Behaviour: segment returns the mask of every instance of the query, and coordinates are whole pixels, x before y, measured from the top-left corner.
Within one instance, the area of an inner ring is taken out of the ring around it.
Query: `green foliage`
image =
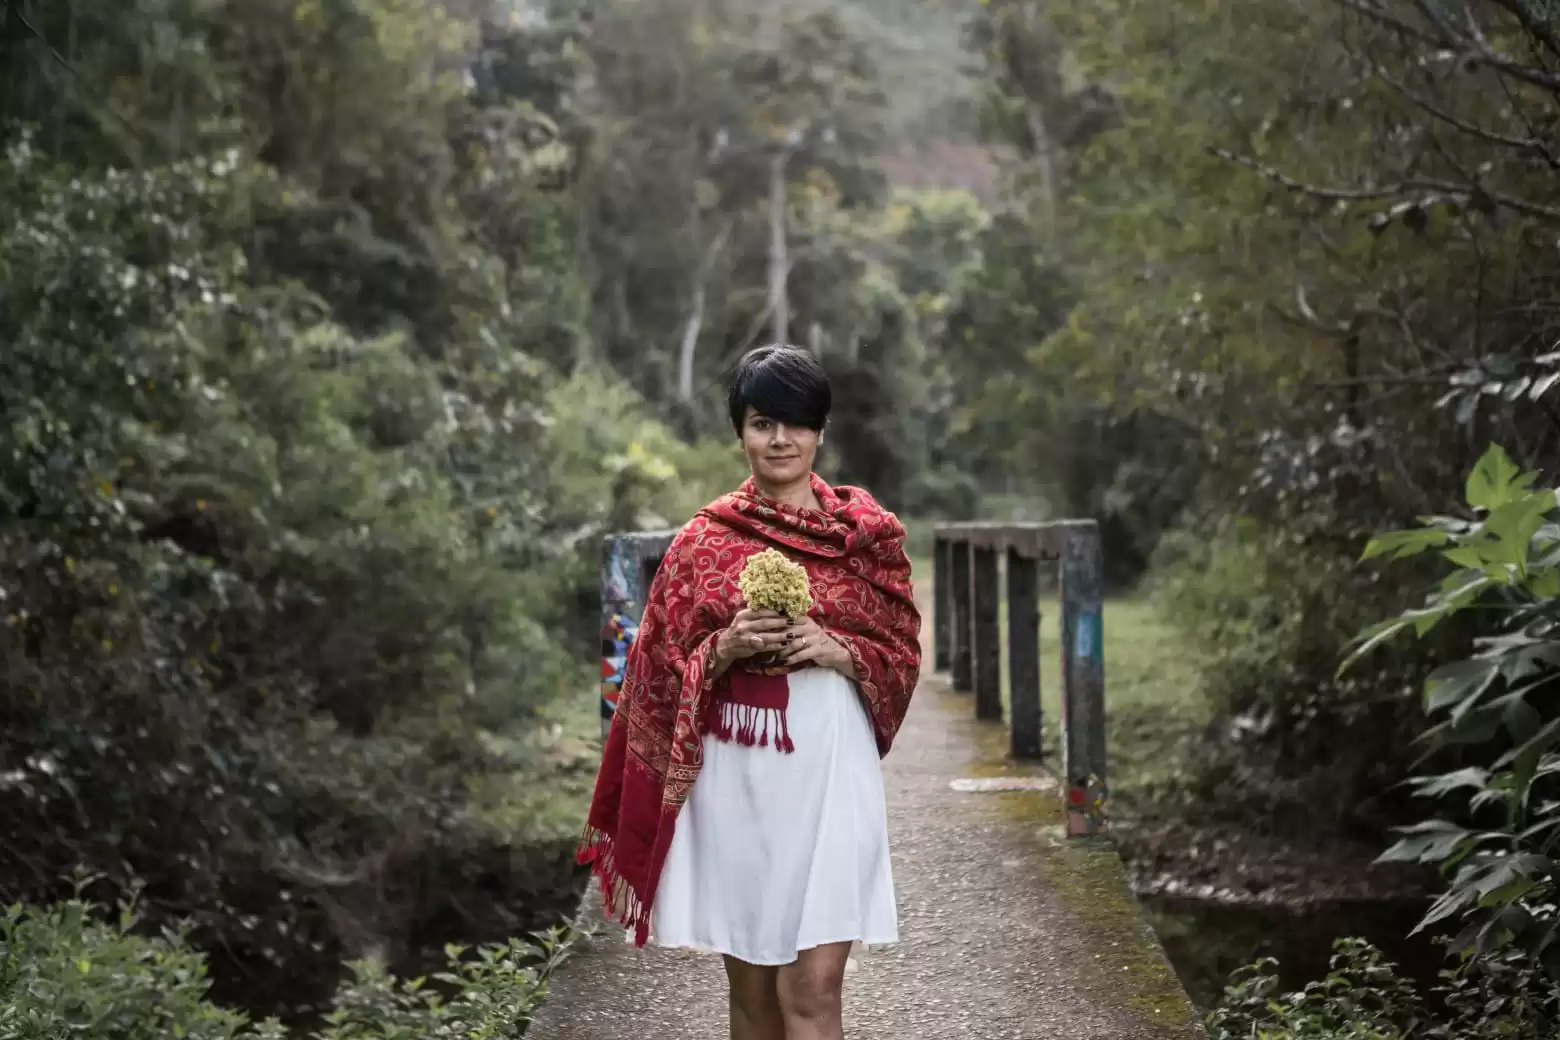
[[[498,939],[548,924],[572,908],[578,880],[554,811],[505,794],[519,784],[556,785],[538,730],[559,695],[587,699],[595,608],[597,538],[609,528],[678,519],[729,481],[729,452],[683,444],[611,373],[575,371],[586,295],[566,177],[579,157],[562,92],[578,72],[567,33],[521,30],[420,4],[179,3],[129,9],[81,2],[44,11],[39,24],[67,44],[79,73],[59,95],[48,63],[25,91],[0,94],[1,163],[0,334],[8,359],[0,406],[0,784],[0,897],[42,906],[61,896],[59,878],[84,863],[121,890],[144,878],[147,929],[187,922],[189,941],[208,954],[215,998],[252,1011],[307,1019],[328,1007],[344,960],[375,954],[397,973],[419,975],[447,940]],[[479,34],[488,50],[480,78],[464,76]]]
[[[1068,398],[1065,388],[1011,379],[1010,360],[1032,352],[1065,319],[1073,290],[1043,238],[1010,215],[1000,215],[983,226],[971,244],[972,259],[960,268],[948,302],[944,341],[947,366],[958,406],[952,420],[951,452],[978,477],[989,484],[1002,480],[1008,471],[1029,469],[1019,461],[1024,452],[1053,448],[1043,439],[1087,406]]]
[[[1465,516],[1426,516],[1416,528],[1371,538],[1363,558],[1403,560],[1433,554],[1451,566],[1421,605],[1361,631],[1338,676],[1347,683],[1372,666],[1397,674],[1415,658],[1387,653],[1397,635],[1440,636],[1436,657],[1448,659],[1424,681],[1423,709],[1433,723],[1422,735],[1419,768],[1431,768],[1411,781],[1415,795],[1437,802],[1437,816],[1406,827],[1382,861],[1430,865],[1442,871],[1447,884],[1419,928],[1457,932],[1449,945],[1461,963],[1427,999],[1360,940],[1341,940],[1331,975],[1298,993],[1281,994],[1273,964],[1264,961],[1238,973],[1208,1025],[1214,1040],[1354,1037],[1378,1040],[1550,1037],[1560,1016],[1553,855],[1560,829],[1554,777],[1560,770],[1553,692],[1560,652],[1552,639],[1560,593],[1560,510],[1555,489],[1540,486],[1538,473],[1523,471],[1500,446],[1492,446],[1471,469],[1464,486]],[[1315,576],[1323,585],[1347,581],[1325,571]],[[1301,571],[1278,583],[1280,590],[1299,584]],[[1398,722],[1380,731],[1389,736],[1406,728]],[[1476,635],[1467,653],[1468,629]]]
[[[1321,819],[1341,819],[1404,776],[1413,719],[1401,706],[1413,659],[1433,667],[1456,632],[1400,654],[1388,665],[1334,679],[1332,667],[1358,622],[1396,610],[1420,576],[1417,568],[1391,572],[1370,582],[1344,574],[1353,546],[1371,532],[1441,508],[1474,462],[1469,445],[1499,439],[1523,468],[1555,456],[1553,333],[1547,316],[1556,206],[1537,128],[1554,121],[1554,97],[1543,89],[1560,27],[1553,5],[1499,4],[1451,16],[1429,3],[1260,0],[1253,3],[995,0],[982,4],[970,36],[984,61],[982,127],[1003,158],[1003,218],[1018,228],[1012,237],[1068,277],[1057,316],[1029,322],[1022,305],[1045,297],[1010,259],[981,273],[992,343],[1011,333],[997,392],[984,399],[978,437],[988,457],[1042,485],[1058,508],[1100,517],[1123,578],[1135,576],[1167,530],[1184,529],[1160,558],[1209,562],[1178,567],[1188,631],[1207,632],[1216,703],[1228,710],[1212,760],[1254,785],[1279,744],[1286,774],[1339,764],[1315,736],[1341,720],[1370,718],[1394,731],[1362,740],[1382,769],[1343,768]],[[1224,739],[1257,721],[1268,740]],[[1511,514],[1515,541],[1531,518]],[[1254,540],[1231,531],[1255,523]]]
[[[1341,940],[1337,945],[1328,976],[1307,986],[1301,993],[1279,993],[1275,962],[1267,958],[1235,973],[1218,1009],[1209,1016],[1207,1025],[1212,1040],[1404,1040],[1421,1013],[1421,1002],[1412,984],[1399,977],[1378,951],[1359,940]]]
[[[0,190],[24,217],[0,236],[0,260],[17,303],[3,318],[14,378],[0,392],[0,416],[13,448],[0,462],[3,643],[7,772],[0,784],[15,835],[4,860],[11,893],[42,896],[78,861],[100,866],[121,884],[141,875],[157,895],[149,909],[196,908],[197,937],[245,964],[299,974],[295,996],[319,996],[346,935],[321,905],[321,877],[347,877],[406,829],[438,835],[464,796],[465,774],[484,767],[478,729],[520,724],[575,674],[546,629],[548,596],[569,576],[542,551],[554,531],[608,520],[612,483],[602,475],[595,499],[577,504],[548,484],[544,461],[551,452],[541,417],[502,419],[538,395],[529,387],[479,403],[448,386],[403,337],[358,338],[331,321],[306,293],[247,285],[244,258],[225,239],[257,194],[276,190],[274,175],[234,155],[137,173],[72,176],[43,160],[24,136],[15,142]],[[265,935],[240,922],[264,909]]]
[[[983,484],[972,461],[977,454],[960,432],[973,408],[966,376],[975,360],[948,348],[964,281],[980,268],[982,242],[989,217],[966,191],[898,191],[884,210],[868,220],[838,220],[828,259],[841,281],[854,279],[853,293],[841,300],[834,325],[843,335],[831,337],[824,358],[836,388],[836,408],[827,449],[830,464],[841,480],[868,486],[891,506],[920,516],[973,516]]]
[[[326,1017],[326,1025],[311,1035],[311,1040],[499,1040],[522,1037],[535,1011],[546,998],[549,977],[566,958],[576,936],[559,928],[530,940],[511,938],[506,944],[481,947],[470,958],[460,946],[447,947],[448,969],[431,978],[444,992],[430,990],[421,979],[398,982],[373,961],[354,964],[354,979],[337,996],[335,1009]]]
[[[195,1040],[232,1040],[239,1037],[282,1038],[281,1028],[268,1024],[257,1031],[250,1028],[244,1015],[215,1006],[205,999],[209,986],[204,959],[186,945],[183,936],[172,931],[150,939],[136,935],[134,905],[125,903],[115,920],[100,920],[92,906],[76,898],[42,911],[13,905],[0,918],[0,1035],[10,1040],[53,1040],[57,1037],[70,1036],[155,1040],[175,1035]]]
[[[1279,988],[1276,962],[1266,958],[1235,973],[1218,1008],[1207,1019],[1210,1040],[1541,1040],[1550,1036],[1560,1008],[1560,989],[1532,968],[1502,960],[1483,964],[1476,973],[1446,974],[1429,1001],[1374,948],[1358,939],[1340,939],[1336,944],[1329,974],[1298,992],[1284,993]]]
[[[14,905],[0,917],[0,1036],[8,1040],[54,1040],[66,1036],[88,1040],[161,1040],[170,1036],[196,1040],[280,1040],[289,1035],[275,1019],[253,1024],[245,1015],[210,1003],[205,958],[190,948],[183,931],[167,930],[152,938],[139,933],[136,905],[127,901],[111,919],[78,896],[43,910]],[[454,945],[446,950],[447,970],[429,978],[397,982],[374,960],[358,962],[321,1026],[305,1034],[307,1040],[514,1040],[523,1034],[535,1009],[545,999],[549,977],[565,958],[577,936],[558,929],[530,940],[514,939],[468,952]]]
[[[1432,864],[1448,875],[1448,886],[1420,927],[1459,920],[1464,927],[1453,948],[1464,955],[1486,959],[1511,943],[1560,977],[1560,924],[1555,917],[1556,849],[1560,842],[1560,751],[1560,724],[1551,697],[1560,669],[1560,512],[1554,488],[1535,487],[1539,474],[1521,471],[1502,448],[1493,445],[1469,474],[1465,493],[1471,518],[1425,517],[1420,529],[1383,535],[1369,542],[1364,557],[1406,557],[1433,550],[1454,567],[1420,606],[1364,631],[1346,666],[1404,631],[1424,635],[1445,620],[1477,608],[1491,633],[1478,639],[1472,654],[1437,667],[1424,683],[1424,711],[1436,721],[1422,738],[1434,752],[1457,752],[1442,771],[1415,777],[1416,794],[1447,804],[1448,814],[1405,828],[1401,840],[1383,856],[1384,860]]]
[[[591,59],[592,79],[580,96],[594,135],[579,187],[580,221],[591,259],[590,341],[594,360],[610,365],[688,432],[719,440],[729,437],[722,395],[724,374],[740,354],[773,334],[771,263],[786,264],[787,338],[816,348],[835,383],[834,428],[822,466],[836,480],[869,484],[881,500],[900,511],[968,515],[981,488],[967,466],[980,447],[955,432],[965,411],[963,374],[1005,352],[1002,338],[981,359],[945,333],[964,276],[978,266],[978,233],[988,217],[974,197],[963,191],[888,190],[881,159],[897,145],[895,126],[938,119],[924,79],[913,91],[888,94],[884,85],[903,84],[918,64],[957,45],[956,35],[909,41],[900,26],[950,26],[958,12],[892,2],[759,4],[653,1],[598,5],[582,49]],[[781,178],[772,199],[771,172],[779,161]]]
[[[1400,691],[1411,683],[1419,664],[1400,655],[1373,662],[1376,667],[1346,676],[1335,675],[1338,647],[1396,600],[1392,589],[1354,567],[1345,547],[1325,537],[1301,538],[1283,527],[1246,516],[1170,535],[1158,549],[1152,581],[1154,596],[1202,661],[1202,686],[1216,721],[1213,740],[1198,743],[1201,768],[1193,779],[1189,809],[1231,815],[1270,827],[1335,829],[1345,824],[1388,823],[1399,809],[1392,785],[1412,764],[1412,751],[1401,735],[1417,721],[1411,699],[1376,691]],[[1349,742],[1335,739],[1340,730],[1352,734]]]
[[[811,323],[829,324],[829,338],[839,341],[850,333],[830,320],[855,288],[855,279],[833,280],[830,233],[838,227],[837,214],[869,209],[883,198],[883,180],[874,160],[882,142],[884,102],[870,45],[833,10],[789,4],[771,7],[715,2],[652,1],[601,5],[584,49],[592,61],[593,78],[582,99],[595,115],[594,159],[580,187],[581,217],[594,262],[592,342],[600,356],[653,399],[687,409],[701,432],[718,435],[726,423],[710,388],[739,353],[769,325],[765,269],[771,243],[770,164],[784,152],[782,199],[793,265],[789,278],[794,340],[805,341]],[[680,387],[680,341],[695,317],[693,385]]]

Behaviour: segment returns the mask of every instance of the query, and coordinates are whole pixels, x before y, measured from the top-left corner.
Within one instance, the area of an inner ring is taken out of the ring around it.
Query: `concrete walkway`
[[[1131,897],[1118,856],[1105,843],[1064,838],[1061,805],[1054,791],[959,792],[949,782],[972,777],[1042,777],[1040,770],[1005,762],[1003,728],[973,721],[971,701],[935,680],[923,682],[894,750],[884,762],[893,861],[900,908],[900,945],[855,951],[846,981],[846,1035],[852,1040],[1140,1040],[1201,1037],[1196,1015]],[[610,923],[556,977],[553,996],[529,1034],[535,1040],[720,1040],[728,1035],[724,972],[717,957],[652,948],[636,952]],[[589,902],[585,913],[598,921],[597,903]]]

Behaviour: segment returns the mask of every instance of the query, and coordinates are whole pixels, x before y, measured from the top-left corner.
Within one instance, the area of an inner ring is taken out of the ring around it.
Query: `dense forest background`
[[[358,958],[409,975],[444,961],[445,942],[496,942],[555,923],[573,901],[577,798],[589,778],[597,544],[607,530],[675,523],[742,473],[722,415],[721,376],[745,349],[778,336],[821,356],[838,391],[826,473],[871,487],[918,530],[933,518],[1097,516],[1116,587],[1151,593],[1197,663],[1195,722],[1155,728],[1156,778],[1126,799],[1136,813],[1310,843],[1319,837],[1375,844],[1427,812],[1402,784],[1419,768],[1426,674],[1480,677],[1441,756],[1457,834],[1399,858],[1484,869],[1476,822],[1522,870],[1468,879],[1451,911],[1480,926],[1478,993],[1501,984],[1532,1030],[1553,1025],[1556,994],[1537,966],[1555,958],[1551,830],[1531,832],[1559,767],[1547,648],[1497,676],[1469,660],[1471,638],[1504,624],[1443,603],[1446,624],[1337,668],[1356,633],[1416,601],[1435,564],[1358,565],[1368,538],[1425,514],[1509,515],[1557,451],[1555,99],[1560,88],[1560,12],[1530,0],[1196,0],[602,0],[8,0],[0,59],[0,902],[65,909],[10,912],[0,944],[68,974],[77,950],[159,944],[172,988],[188,946],[206,955],[213,1002],[304,1029],[341,1027],[342,1016],[500,1014],[426,1007]],[[1535,554],[1478,557],[1484,543],[1449,545],[1453,564],[1483,573],[1533,641],[1554,604],[1552,496],[1487,534]],[[521,1022],[544,980],[532,969],[496,1005]],[[86,899],[133,902],[117,925],[73,912]],[[27,1017],[20,975],[0,973],[7,1015]],[[552,964],[555,938],[505,955]],[[468,973],[454,992],[493,991],[494,976]]]

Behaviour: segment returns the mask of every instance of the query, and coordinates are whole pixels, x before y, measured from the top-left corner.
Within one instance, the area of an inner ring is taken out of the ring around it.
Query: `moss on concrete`
[[[1131,892],[1121,860],[1108,838],[1067,839],[1060,787],[1055,791],[1018,791],[972,795],[1025,829],[1047,886],[1084,921],[1096,966],[1085,975],[1089,1000],[1129,1009],[1142,1017],[1147,1037],[1184,1038],[1203,1035],[1198,1015]],[[1008,731],[1003,724],[966,722],[974,731],[977,755],[966,764],[966,775],[973,777],[1032,776],[1046,772],[1039,764],[1015,761],[1008,755]],[[921,691],[936,696],[940,709],[967,720],[974,708],[969,695],[951,692],[944,684],[929,684]]]

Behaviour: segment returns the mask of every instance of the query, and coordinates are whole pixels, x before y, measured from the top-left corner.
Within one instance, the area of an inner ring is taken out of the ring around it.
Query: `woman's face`
[[[760,486],[770,489],[783,489],[808,480],[823,433],[804,426],[787,424],[758,414],[752,407],[746,409],[741,434],[742,445],[754,477]]]

